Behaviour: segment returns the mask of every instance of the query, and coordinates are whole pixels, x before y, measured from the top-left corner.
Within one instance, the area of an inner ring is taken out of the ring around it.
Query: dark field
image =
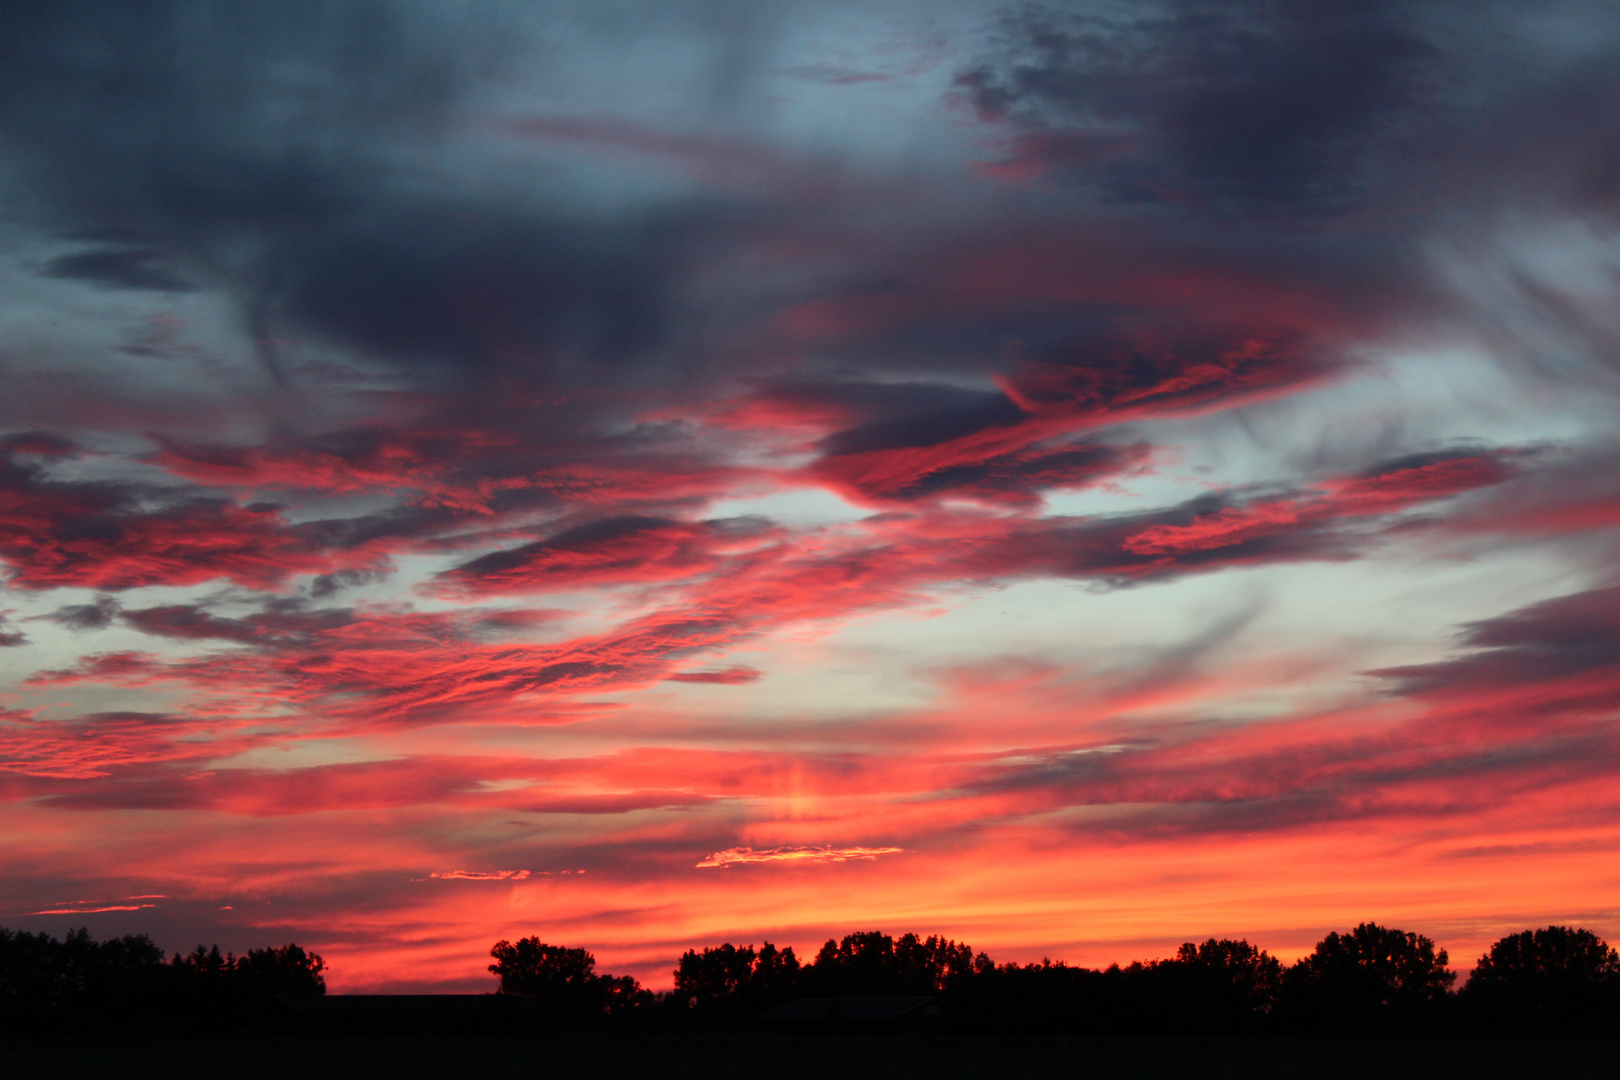
[[[693,1078],[927,1077],[931,1078],[1072,1077],[1319,1078],[1559,1078],[1620,1078],[1620,1042],[1349,1041],[1329,1040],[1214,1041],[1202,1040],[827,1037],[821,1038],[733,1035],[599,1039],[583,1037],[482,1037],[303,1038],[122,1041],[9,1040],[0,1044],[0,1074],[8,1078],[277,1078],[446,1078],[474,1076],[674,1080]]]

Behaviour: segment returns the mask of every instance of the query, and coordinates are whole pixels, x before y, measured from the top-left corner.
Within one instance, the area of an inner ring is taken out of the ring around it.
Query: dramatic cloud
[[[0,398],[0,782],[10,926],[154,932],[165,947],[296,938],[329,958],[334,988],[484,988],[488,943],[537,933],[663,985],[681,948],[761,935],[803,947],[863,925],[942,932],[1010,956],[1108,963],[1190,935],[1249,936],[1284,954],[1347,920],[1405,921],[1463,952],[1530,921],[1620,926],[1611,891],[1620,749],[1619,239],[1620,19],[1589,4],[1479,7],[1136,0],[1100,5],[658,5],[634,20],[595,5],[183,3],[14,5],[0,15],[0,153],[4,154]]]
[[[1403,6],[1385,3],[1320,5],[1307,8],[1189,3],[1169,6],[1158,19],[1141,9],[1079,14],[1029,7],[1003,21],[997,60],[966,70],[955,78],[983,117],[1017,122],[1016,156],[1000,167],[1050,170],[1096,186],[1114,200],[1162,202],[1214,214],[1315,214],[1351,212],[1386,197],[1393,182],[1409,182],[1425,141],[1432,145],[1444,55]]]

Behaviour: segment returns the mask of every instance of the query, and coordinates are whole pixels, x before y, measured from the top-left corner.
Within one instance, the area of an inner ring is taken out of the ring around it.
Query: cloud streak
[[[711,854],[696,864],[697,868],[726,868],[739,865],[769,863],[784,863],[794,865],[810,865],[826,863],[841,863],[853,860],[871,861],[883,856],[902,853],[904,849],[897,847],[853,847],[841,848],[826,846],[822,847],[785,847],[757,850],[747,847],[731,848]]]

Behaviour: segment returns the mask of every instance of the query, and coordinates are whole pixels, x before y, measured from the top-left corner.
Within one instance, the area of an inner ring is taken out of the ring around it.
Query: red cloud
[[[344,724],[384,727],[542,715],[545,702],[681,678],[681,665],[734,648],[761,633],[791,624],[833,620],[927,601],[933,591],[967,581],[991,582],[1039,575],[1118,580],[1196,572],[1236,563],[1346,557],[1343,526],[1486,484],[1503,475],[1502,467],[1476,456],[1396,463],[1362,478],[1328,482],[1289,496],[1224,505],[1212,497],[1169,512],[1101,519],[1029,519],[941,512],[912,517],[886,517],[802,536],[796,544],[756,526],[630,518],[572,530],[498,558],[477,559],[446,576],[463,589],[489,593],[652,579],[660,606],[605,632],[545,643],[523,643],[480,612],[411,613],[381,607],[272,612],[230,620],[181,606],[128,611],[126,621],[149,632],[190,639],[230,641],[249,648],[168,663],[119,654],[92,658],[76,670],[39,673],[34,683],[181,681],[216,693],[262,694]]]
[[[808,470],[814,479],[862,501],[907,501],[936,495],[1012,504],[1036,502],[1040,491],[1085,486],[1140,466],[1150,454],[1146,446],[1118,447],[1075,442],[1078,433],[1137,419],[1184,415],[1231,407],[1298,387],[1321,372],[1297,333],[1226,341],[1218,337],[1179,345],[1134,340],[1022,366],[1015,375],[996,380],[1000,393],[929,404],[927,395],[918,391],[918,405],[889,402],[890,413],[829,435],[819,444],[824,453]],[[767,388],[765,401],[810,408],[809,415],[831,417],[839,398],[832,394],[783,396],[784,388]],[[758,413],[758,405],[726,414],[725,422]],[[857,404],[850,390],[846,390],[846,410]]]
[[[111,514],[88,509],[65,499],[48,508],[35,504],[23,512],[0,516],[0,557],[12,568],[11,585],[29,589],[65,587],[124,589],[150,585],[190,585],[222,577],[254,588],[273,586],[291,574],[326,571],[345,565],[362,565],[367,558],[326,553],[289,528],[276,512],[249,509],[225,503],[181,505],[164,511]]]
[[[43,720],[29,713],[0,714],[0,770],[35,778],[84,779],[108,776],[128,767],[195,763],[232,754],[275,740],[268,732],[249,733],[239,724],[150,713],[110,712],[86,715],[69,720]]]
[[[1152,525],[1125,539],[1124,550],[1140,555],[1162,555],[1212,550],[1340,519],[1395,513],[1418,504],[1501,483],[1513,474],[1502,455],[1471,455],[1390,467],[1369,476],[1329,480],[1315,486],[1313,491],[1284,499],[1264,500],[1238,507],[1228,507],[1203,515],[1186,525]]]
[[[740,546],[754,546],[772,534],[755,523],[706,522],[697,523],[647,517],[609,518],[578,526],[523,547],[484,555],[441,575],[441,580],[471,593],[508,593],[535,590],[561,590],[605,583],[640,582],[696,578],[716,570],[724,553]]]
[[[908,500],[934,495],[1013,505],[1038,503],[1040,491],[1083,488],[1120,475],[1147,459],[1146,447],[1115,448],[1102,446],[1028,447],[1050,433],[1050,427],[1035,422],[1020,430],[958,439],[937,445],[835,455],[822,458],[811,470],[819,481],[859,500]]]
[[[328,550],[310,530],[290,526],[277,511],[213,497],[183,496],[107,481],[63,481],[47,476],[43,467],[10,459],[0,466],[0,559],[10,566],[12,586],[30,589],[73,587],[124,589],[156,584],[189,585],[223,577],[256,588],[273,586],[291,574],[362,565],[377,556],[357,550],[343,552]]]
[[[753,668],[739,665],[722,669],[679,672],[666,676],[664,681],[726,685],[739,685],[757,681],[763,673]]]

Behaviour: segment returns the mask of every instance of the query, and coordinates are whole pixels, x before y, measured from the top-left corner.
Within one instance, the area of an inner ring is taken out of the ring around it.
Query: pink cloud
[[[527,870],[475,871],[454,870],[443,872],[433,872],[429,874],[430,879],[489,881],[520,881],[528,878],[532,872]]]
[[[784,863],[796,865],[846,862],[854,860],[869,861],[888,855],[902,853],[904,849],[899,847],[825,847],[782,847],[760,850],[747,847],[736,847],[713,853],[695,865],[699,868],[724,868],[736,865],[764,863]]]

